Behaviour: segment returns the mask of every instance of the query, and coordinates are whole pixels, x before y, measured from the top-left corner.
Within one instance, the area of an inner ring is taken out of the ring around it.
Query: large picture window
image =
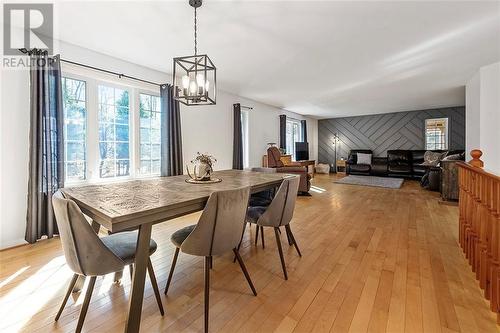
[[[160,175],[161,148],[160,111],[160,100],[158,87],[120,80],[104,74],[89,72],[71,68],[66,72],[63,66],[62,90],[64,111],[65,179],[66,184],[111,181],[115,179],[155,176]]]
[[[160,97],[147,94],[140,94],[140,109],[139,107],[140,118],[140,175],[160,175],[161,144],[160,123]]]
[[[436,119],[426,119],[425,124],[425,144],[427,150],[444,150],[448,149],[448,118],[440,118]]]
[[[66,181],[82,181],[86,179],[86,120],[87,116],[86,97],[86,81],[64,78],[62,80],[64,119],[64,134],[65,156],[64,161]]]
[[[302,137],[301,122],[297,120],[293,119],[288,119],[287,117],[286,126],[286,150],[287,154],[291,154],[292,155],[292,159],[295,159],[295,142],[302,142]]]
[[[103,85],[99,85],[98,91],[99,105],[99,176],[103,178],[124,176],[128,176],[130,172],[129,133],[129,95],[127,90],[120,89]]]

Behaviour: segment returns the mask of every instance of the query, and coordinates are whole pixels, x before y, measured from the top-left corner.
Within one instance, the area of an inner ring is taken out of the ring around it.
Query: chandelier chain
[[[195,6],[194,11],[194,54],[197,55],[197,9]]]

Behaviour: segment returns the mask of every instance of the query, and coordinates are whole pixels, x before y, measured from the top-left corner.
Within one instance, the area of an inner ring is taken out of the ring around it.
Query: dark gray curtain
[[[307,125],[306,120],[301,120],[301,126],[303,142],[308,142],[307,137]]]
[[[183,175],[182,144],[180,110],[179,102],[174,99],[174,88],[169,84],[160,85],[161,109],[161,176],[168,176]]]
[[[286,115],[280,115],[280,145],[279,145],[281,149],[286,150]]]
[[[31,58],[30,79],[30,122],[29,145],[29,171],[26,226],[25,240],[30,243],[34,243],[45,235],[49,238],[58,233],[52,206],[52,195],[60,188],[64,186],[63,106],[62,101],[61,75],[60,60],[59,56],[50,59],[44,51],[33,50],[29,53]]]
[[[233,104],[233,115],[234,113],[233,122],[233,161],[232,168],[234,169],[243,170],[243,139],[242,135],[241,112],[241,105],[238,103]]]

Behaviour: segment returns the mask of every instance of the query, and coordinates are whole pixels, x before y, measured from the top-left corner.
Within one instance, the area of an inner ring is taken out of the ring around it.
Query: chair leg
[[[288,234],[299,256],[302,257],[300,250],[297,243],[291,230],[291,228],[289,224],[288,223],[285,227],[287,232],[287,236]]]
[[[260,226],[258,225],[256,225],[256,230],[255,241],[255,245],[256,247],[258,243],[258,239],[260,228]]]
[[[86,293],[85,297],[80,313],[76,329],[75,330],[76,333],[80,333],[82,329],[83,325],[87,312],[92,294],[95,284],[96,280],[96,276],[92,276],[90,279]]]
[[[148,264],[147,269],[148,267],[148,273],[150,277],[150,279],[154,292],[160,312],[162,316],[164,315],[164,311],[158,286],[153,267],[150,257],[148,260]]]
[[[286,233],[287,239],[289,246],[292,246],[293,242],[290,235],[288,226],[289,225],[285,226]]]
[[[208,333],[209,317],[209,305],[210,283],[210,257],[208,256],[206,257],[205,258],[205,269],[204,267],[205,274],[204,281],[205,279],[204,302],[204,333]]]
[[[282,268],[284,275],[285,280],[289,279],[288,278],[285,263],[284,257],[281,244],[279,231],[277,230],[280,228],[276,227],[274,228],[276,240],[279,253],[281,262]]]
[[[78,274],[74,274],[70,282],[69,286],[65,295],[62,303],[59,309],[57,315],[56,313],[55,321],[58,321],[63,311],[68,299],[71,294],[79,276]]]
[[[242,233],[239,244],[238,243],[237,250],[239,251],[243,239],[247,224],[247,222],[244,222],[243,230]],[[234,264],[236,261],[236,256],[234,256],[233,261]],[[250,226],[251,228],[251,225]]]
[[[133,274],[134,276],[133,271],[133,264],[130,264],[129,267],[130,279],[132,282],[133,278]]]
[[[213,269],[213,258],[214,257],[210,256],[210,269]]]
[[[257,293],[252,282],[248,272],[240,255],[238,250],[237,249],[233,249],[234,254],[238,261],[240,266],[249,285],[255,297],[256,295],[257,297]]]
[[[166,295],[168,292],[169,286],[171,282],[176,264],[180,249],[176,247],[176,249],[174,255],[173,260],[170,271],[167,281],[164,293]]]
[[[264,230],[263,226],[259,227],[261,228],[260,234],[261,233],[262,246],[263,250],[265,248],[264,235]]]

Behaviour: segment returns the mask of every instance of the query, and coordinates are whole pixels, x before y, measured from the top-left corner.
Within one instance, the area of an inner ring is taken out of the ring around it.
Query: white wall
[[[466,148],[468,153],[472,149],[477,148],[481,149],[483,153],[482,159],[485,164],[485,168],[500,176],[500,62],[480,68],[478,72],[469,81],[466,86]]]
[[[227,169],[232,167],[233,118],[233,104],[235,103],[254,108],[249,111],[249,161],[250,167],[261,166],[262,162],[262,157],[266,152],[268,142],[274,142],[279,143],[279,114],[285,114],[298,120],[307,119],[308,139],[311,159],[317,159],[317,120],[308,118],[232,94],[221,92],[217,97],[217,105],[200,107],[183,107],[181,113],[184,163],[188,163],[198,152],[213,154],[217,159],[216,169]]]
[[[317,121],[277,108],[240,97],[219,90],[217,105],[202,107],[181,107],[181,114],[184,162],[187,162],[193,158],[197,151],[213,154],[218,160],[216,169],[232,168],[232,154],[233,104],[238,102],[244,105],[253,107],[249,115],[249,126],[250,166],[260,166],[262,157],[266,149],[266,143],[271,141],[278,142],[279,134],[279,115],[284,113],[293,118],[308,120],[308,134],[312,160],[317,157]],[[29,70],[7,70],[1,69],[1,91],[0,130],[1,147],[0,164],[0,249],[24,243],[28,171],[29,101]],[[136,64],[130,63],[66,43],[58,43],[56,47],[63,58],[157,82],[171,82],[171,76]]]

